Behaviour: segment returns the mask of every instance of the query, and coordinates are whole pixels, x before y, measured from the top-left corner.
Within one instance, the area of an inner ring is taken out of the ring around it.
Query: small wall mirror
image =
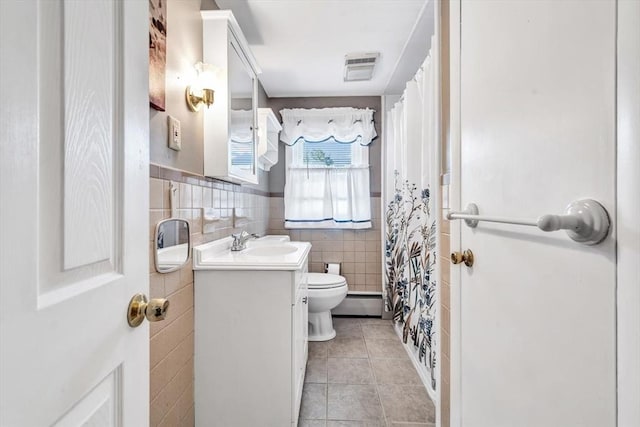
[[[188,261],[190,254],[190,233],[188,221],[181,219],[167,219],[158,223],[155,230],[155,250],[154,257],[156,270],[160,273],[167,273],[178,270]]]

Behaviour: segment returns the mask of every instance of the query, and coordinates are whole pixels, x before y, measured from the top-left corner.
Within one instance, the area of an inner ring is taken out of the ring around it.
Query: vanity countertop
[[[294,242],[283,239],[281,240],[275,239],[271,235],[263,238],[247,242],[247,248],[241,251],[231,251],[230,249],[233,239],[229,237],[213,241],[193,248],[193,270],[298,270],[304,265],[312,245],[307,242]]]

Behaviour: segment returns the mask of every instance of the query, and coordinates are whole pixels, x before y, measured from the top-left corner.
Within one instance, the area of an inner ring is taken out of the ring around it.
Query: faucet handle
[[[244,249],[245,245],[245,243],[248,239],[250,235],[245,231],[244,230],[240,233],[230,235],[233,239],[233,241],[231,249],[233,251],[238,251]]]

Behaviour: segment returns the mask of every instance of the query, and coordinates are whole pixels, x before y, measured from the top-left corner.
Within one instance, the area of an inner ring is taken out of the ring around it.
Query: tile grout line
[[[370,356],[371,356],[368,350],[367,342],[364,335],[364,330],[362,328],[363,340],[365,345],[365,349],[367,353],[367,358],[372,374],[374,382],[375,389],[379,400],[382,412],[384,425],[388,427],[388,422],[385,410],[384,411],[384,406],[382,403],[382,398],[381,398],[378,386],[378,380],[373,367],[372,361]],[[361,320],[359,321],[361,329],[363,325]]]
[[[360,319],[355,319],[355,325],[359,331],[364,347],[367,361],[367,365],[371,371],[373,382],[380,406],[382,418],[378,419],[387,427],[389,427],[389,423],[393,421],[389,419],[390,415],[386,414],[386,411],[382,402],[382,396],[379,388],[385,384],[380,384],[380,379],[377,378],[374,367],[373,359],[395,360],[399,358],[395,357],[377,357],[373,358],[369,350],[369,346],[365,337],[365,326],[369,326]],[[325,402],[326,402],[325,413],[325,419],[320,421],[324,421],[325,427],[328,426],[329,421],[341,421],[339,420],[330,420],[328,415],[329,403],[328,399],[330,382],[329,377],[329,349],[327,344],[326,353],[324,357],[326,364],[325,379],[326,383]],[[391,341],[395,344],[402,346],[400,337],[394,334],[393,338],[371,338],[373,342],[382,341]],[[363,359],[363,357],[350,357],[338,356],[337,359]],[[335,338],[359,338],[355,336],[343,337],[339,335]],[[347,382],[343,384],[359,385],[364,383],[357,383]],[[412,423],[404,421],[399,421],[400,425]],[[347,331],[343,333],[351,333],[356,331],[348,331],[352,328],[347,327]],[[370,326],[383,326],[374,324]]]
[[[165,420],[170,413],[173,408],[176,408],[179,401],[182,396],[189,391],[190,387],[189,386],[190,384],[193,388],[193,379],[179,394],[178,398],[171,404],[162,417],[160,421],[157,425],[161,425]],[[150,403],[152,404],[158,397],[157,395],[156,398]],[[183,366],[180,370],[184,369],[184,364]],[[173,378],[177,377],[177,375]]]
[[[174,403],[169,407],[158,424],[158,425],[162,425],[162,424],[167,418],[171,411],[172,410],[177,407],[179,401],[184,395],[186,393],[189,391],[189,385],[193,386],[193,384],[187,384],[187,386],[180,393],[178,397]],[[188,415],[188,411],[187,413],[182,415],[183,416],[179,416],[180,421],[181,421]]]
[[[327,343],[326,368],[326,378],[325,405],[325,418],[324,422],[325,426],[326,427],[328,423],[328,414],[329,402],[328,398],[329,384],[328,374],[329,366],[329,361],[328,363],[329,357],[329,346]]]
[[[193,331],[185,337],[159,362],[152,368],[150,368],[150,372],[157,368],[164,361],[172,354],[182,349],[178,348],[192,335],[194,335]],[[189,357],[182,364],[173,376],[167,380],[166,384],[162,388],[162,390],[158,391],[154,397],[150,399],[150,402],[153,402],[164,389],[173,379],[177,377],[184,366],[189,360],[194,358],[194,354],[190,354],[190,358]]]

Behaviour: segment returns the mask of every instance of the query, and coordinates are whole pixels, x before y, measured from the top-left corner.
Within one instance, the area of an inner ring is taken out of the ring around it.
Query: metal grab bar
[[[480,221],[501,223],[530,226],[536,226],[541,230],[547,232],[561,230],[566,230],[570,238],[577,242],[589,245],[594,245],[599,243],[607,237],[610,226],[609,216],[605,208],[597,201],[590,199],[585,199],[572,202],[568,207],[564,215],[544,215],[535,220],[515,219],[503,217],[480,215],[478,207],[475,203],[469,203],[463,212],[450,212],[445,216],[450,220],[462,219],[470,228],[475,228]]]

